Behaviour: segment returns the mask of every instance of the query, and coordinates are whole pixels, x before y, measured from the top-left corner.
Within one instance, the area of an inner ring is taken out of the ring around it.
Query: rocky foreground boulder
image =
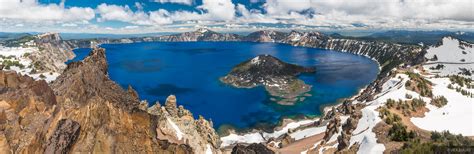
[[[308,92],[311,90],[311,85],[307,85],[301,80],[296,77],[302,73],[314,73],[316,68],[309,67],[305,67],[292,64],[286,63],[270,55],[260,55],[256,57],[243,62],[237,65],[225,76],[220,79],[223,83],[231,85],[238,88],[253,88],[259,86],[264,86],[267,91],[274,97],[271,99],[282,105],[291,105],[300,100],[304,100],[304,97],[309,96]]]
[[[238,144],[233,148],[231,153],[234,154],[272,154],[276,153],[274,152],[266,147],[266,146],[260,143],[254,143],[247,146],[240,144]]]
[[[196,120],[188,110],[176,105],[176,98],[173,96],[168,99],[166,107],[155,105],[149,109],[140,109],[139,95],[131,90],[125,90],[108,78],[106,57],[104,49],[94,49],[83,61],[71,63],[50,87],[44,80],[36,81],[30,77],[11,72],[0,71],[0,148],[2,153],[130,153],[202,153],[209,150],[218,153],[220,144],[217,135],[212,127],[212,123],[202,118]]]

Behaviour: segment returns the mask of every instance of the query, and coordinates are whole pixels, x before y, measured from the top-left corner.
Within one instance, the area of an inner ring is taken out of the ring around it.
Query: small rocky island
[[[286,63],[270,55],[260,55],[256,57],[243,62],[234,67],[226,76],[220,78],[221,82],[231,85],[238,88],[252,88],[263,85],[267,91],[272,96],[271,100],[283,105],[293,105],[298,101],[302,101],[311,94],[306,93],[311,90],[311,85],[307,85],[301,80],[296,77],[302,73],[314,73],[316,68],[310,67],[305,67],[292,64]]]

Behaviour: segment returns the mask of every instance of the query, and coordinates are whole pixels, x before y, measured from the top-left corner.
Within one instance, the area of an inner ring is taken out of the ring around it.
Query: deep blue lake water
[[[311,48],[295,47],[283,44],[267,43],[232,42],[148,42],[146,43],[118,44],[107,44],[100,46],[106,49],[106,53],[109,64],[109,73],[111,78],[125,88],[130,84],[138,91],[141,99],[147,99],[151,106],[157,99],[162,105],[168,95],[173,94],[177,96],[178,103],[191,111],[195,116],[202,115],[213,120],[215,129],[228,124],[238,128],[250,128],[262,123],[271,124],[277,124],[282,117],[292,117],[304,115],[311,116],[321,115],[321,109],[326,105],[337,103],[340,99],[350,97],[358,92],[358,90],[374,80],[379,70],[377,63],[365,57],[351,54]],[[270,101],[264,88],[244,89],[235,88],[222,84],[218,79],[226,74],[237,64],[261,54],[270,54],[286,62],[307,66],[313,66],[317,67],[317,73],[305,75],[298,77],[313,86],[310,98],[293,106],[283,106]],[[77,56],[73,61],[81,60],[89,53],[90,49],[75,49]]]

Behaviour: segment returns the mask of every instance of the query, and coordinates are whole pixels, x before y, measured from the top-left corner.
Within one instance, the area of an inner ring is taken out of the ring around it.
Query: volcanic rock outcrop
[[[133,89],[125,90],[108,78],[106,57],[104,49],[94,49],[83,61],[70,63],[65,70],[50,86],[44,80],[36,81],[30,77],[17,74],[13,72],[0,71],[0,139],[0,148],[3,152],[12,153],[136,153],[202,153],[209,150],[215,153],[221,153],[218,149],[220,145],[217,135],[212,127],[212,123],[202,118],[195,120],[190,112],[182,107],[176,107],[176,99],[173,95],[166,101],[166,107],[155,105],[146,111],[140,108],[140,103],[138,95]]]
[[[34,42],[40,51],[32,53],[29,57],[32,61],[33,66],[35,67],[36,71],[42,72],[46,72],[50,71],[55,72],[60,72],[66,68],[65,61],[72,59],[76,55],[72,51],[73,46],[68,42],[63,40],[58,33],[46,33],[35,36]]]
[[[261,42],[276,42],[285,38],[287,34],[286,33],[272,30],[261,30],[263,31],[258,31],[251,33],[243,38],[244,41]]]
[[[231,153],[234,154],[272,154],[276,153],[274,152],[266,147],[266,146],[260,143],[254,143],[247,146],[243,146],[245,145],[238,144],[233,148]]]
[[[301,80],[297,78],[297,75],[304,73],[311,73],[315,72],[315,68],[298,66],[299,65],[289,64],[284,62],[270,55],[259,55],[259,56],[241,63],[236,66],[225,76],[219,79],[224,83],[240,88],[252,88],[258,86],[263,85],[268,92],[274,97],[272,99],[283,105],[291,105],[299,100],[303,100],[305,96],[309,96],[306,93],[310,91],[312,85],[307,85]]]

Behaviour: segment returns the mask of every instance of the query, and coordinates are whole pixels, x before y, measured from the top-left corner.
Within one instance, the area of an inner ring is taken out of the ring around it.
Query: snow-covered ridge
[[[399,99],[404,100],[408,99],[405,96],[407,93],[415,96],[418,95],[414,92],[406,90],[405,84],[409,79],[406,74],[398,74],[391,78],[382,85],[382,92],[378,95],[377,95],[375,100],[364,103],[369,105],[362,109],[362,118],[360,119],[356,128],[353,132],[355,135],[351,137],[350,142],[351,146],[357,142],[361,144],[360,145],[358,153],[382,153],[385,149],[384,145],[377,142],[376,134],[372,131],[376,124],[382,121],[377,110],[381,106],[383,106],[388,99],[398,100]]]
[[[430,59],[430,62],[437,62],[456,63],[470,63],[474,62],[474,48],[471,46],[467,46],[461,45],[461,41],[455,38],[449,37],[444,37],[442,40],[442,45],[437,47],[431,47],[427,50],[427,54],[424,56],[429,59]],[[434,60],[433,58],[436,54],[436,58]]]
[[[440,43],[441,45],[437,46],[433,46],[428,49],[425,56],[429,61],[424,65],[424,69],[429,71],[430,73],[439,75],[444,76],[452,74],[460,75],[474,79],[474,76],[471,74],[474,74],[474,49],[473,44],[468,43],[451,37],[444,37]]]

